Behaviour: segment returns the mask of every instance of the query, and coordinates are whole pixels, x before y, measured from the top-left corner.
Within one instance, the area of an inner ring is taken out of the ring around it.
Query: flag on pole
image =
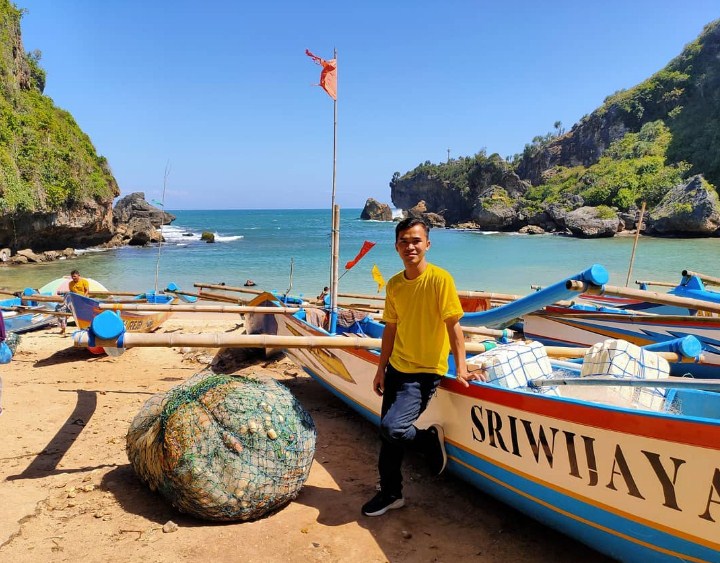
[[[319,86],[321,86],[333,100],[337,100],[337,68],[336,59],[325,60],[313,54],[313,53],[306,49],[306,54],[313,59],[316,63],[322,67]]]
[[[164,205],[163,203],[158,201],[154,199],[151,200],[151,201],[154,205],[162,207],[164,207]]]
[[[355,266],[371,249],[371,248],[375,246],[375,242],[364,241],[363,245],[361,249],[354,259],[350,261],[345,264],[345,269],[348,270]]]
[[[376,264],[374,264],[371,271],[374,281],[378,284],[378,288],[377,292],[380,293],[382,289],[385,285],[385,281],[379,269]]]

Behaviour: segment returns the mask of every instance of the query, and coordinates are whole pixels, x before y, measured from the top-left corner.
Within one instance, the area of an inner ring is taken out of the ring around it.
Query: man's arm
[[[465,342],[463,333],[459,321],[459,317],[451,317],[445,321],[445,323],[449,338],[451,350],[455,360],[456,370],[456,377],[459,382],[467,388],[469,385],[468,381],[473,380],[477,380],[486,381],[486,375],[481,372],[476,372],[469,374],[467,373]]]
[[[397,329],[397,324],[386,322],[383,332],[382,339],[381,350],[378,367],[373,382],[373,390],[377,395],[382,396],[384,388],[385,371],[394,346],[395,337]]]

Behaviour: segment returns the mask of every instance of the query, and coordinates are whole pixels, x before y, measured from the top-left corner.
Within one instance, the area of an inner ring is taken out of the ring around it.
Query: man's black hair
[[[80,274],[80,272],[76,269],[75,269],[71,271],[71,276],[75,274],[81,275]]]
[[[396,226],[395,232],[396,236],[396,242],[398,241],[400,233],[413,227],[417,225],[421,225],[425,228],[426,236],[429,238],[430,225],[423,218],[415,217],[409,217],[400,221]]]

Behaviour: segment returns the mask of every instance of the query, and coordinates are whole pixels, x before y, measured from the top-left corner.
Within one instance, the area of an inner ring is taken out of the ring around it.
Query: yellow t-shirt
[[[425,372],[444,375],[448,372],[449,339],[444,321],[452,317],[461,317],[463,312],[452,276],[442,268],[429,264],[426,269],[417,279],[406,280],[402,271],[389,280],[386,290],[386,301],[383,316],[384,321],[397,324],[397,330],[393,349],[390,359],[392,366],[399,371],[409,373],[420,373]]]
[[[85,278],[81,278],[76,282],[71,280],[68,285],[69,291],[75,293],[83,295],[88,295],[89,291],[89,282]]]

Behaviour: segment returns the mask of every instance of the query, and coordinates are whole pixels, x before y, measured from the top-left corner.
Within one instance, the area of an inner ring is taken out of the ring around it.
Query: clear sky
[[[390,204],[389,182],[395,170],[404,173],[424,161],[441,162],[450,157],[473,155],[482,149],[505,156],[519,153],[534,136],[549,133],[557,120],[567,129],[618,89],[630,88],[664,66],[701,32],[704,25],[720,16],[719,0],[565,0],[544,2],[536,0],[347,0],[303,2],[299,0],[15,0],[16,5],[27,10],[22,23],[25,50],[40,49],[47,74],[46,94],[73,116],[111,166],[123,195],[142,190],[148,200],[161,195],[166,165],[170,165],[165,202],[168,209],[323,208],[330,206],[332,179],[333,102],[316,84],[321,70],[304,53],[306,48],[327,60],[338,49],[337,202],[344,207],[362,207],[369,196]]]

